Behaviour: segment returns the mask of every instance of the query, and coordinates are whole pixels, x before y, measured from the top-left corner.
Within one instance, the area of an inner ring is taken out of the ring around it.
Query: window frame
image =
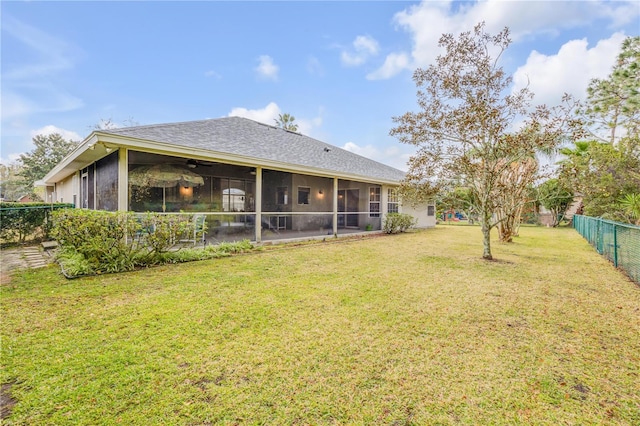
[[[297,189],[297,204],[300,205],[310,205],[311,193],[311,188],[306,186],[298,186]],[[306,193],[306,197],[302,197],[306,199],[306,202],[301,202],[301,193]]]
[[[388,188],[387,197],[387,213],[399,213],[399,199],[398,192],[397,188]]]
[[[275,204],[279,206],[286,205],[288,205],[288,187],[286,186],[279,186],[281,187],[276,187],[275,199]],[[282,201],[284,202],[279,202],[281,201],[280,196],[282,193]]]
[[[377,218],[381,217],[381,193],[382,195],[381,187],[377,186],[375,187],[369,187],[369,217],[373,218]]]

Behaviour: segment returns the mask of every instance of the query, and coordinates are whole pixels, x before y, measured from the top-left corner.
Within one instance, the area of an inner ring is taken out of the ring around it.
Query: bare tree
[[[450,181],[461,181],[471,190],[474,210],[478,213],[483,236],[483,258],[492,259],[490,236],[491,229],[513,216],[524,200],[506,206],[505,201],[515,187],[521,187],[538,179],[539,173],[531,171],[530,162],[538,151],[556,149],[570,129],[580,123],[570,114],[573,107],[571,99],[565,96],[564,105],[551,109],[542,105],[530,110],[530,103],[533,95],[527,87],[510,93],[512,80],[499,65],[500,58],[511,42],[508,27],[494,36],[485,32],[484,23],[480,23],[470,32],[464,32],[457,37],[445,33],[438,42],[445,50],[428,69],[416,69],[413,78],[418,88],[417,97],[420,113],[409,112],[392,120],[398,125],[389,132],[401,141],[418,147],[417,153],[410,159],[403,194],[422,199],[434,196],[443,184]]]

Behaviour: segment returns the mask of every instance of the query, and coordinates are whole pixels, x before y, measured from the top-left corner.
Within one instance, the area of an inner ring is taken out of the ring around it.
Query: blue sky
[[[418,67],[427,67],[439,52],[436,44],[441,33],[457,33],[471,29],[482,20],[493,34],[508,25],[514,42],[503,58],[503,67],[514,76],[514,88],[529,82],[538,103],[557,104],[564,91],[583,99],[589,79],[607,77],[624,37],[640,35],[640,1],[605,2],[495,1],[475,2],[407,2],[403,1],[291,2],[65,2],[1,2],[1,161],[5,163],[34,148],[30,140],[36,134],[56,131],[76,141],[85,138],[99,121],[108,119],[119,125],[132,122],[144,124],[196,120],[237,115],[272,124],[280,112],[294,115],[302,133],[402,169],[413,150],[387,135],[393,126],[392,117],[417,109],[412,72]]]

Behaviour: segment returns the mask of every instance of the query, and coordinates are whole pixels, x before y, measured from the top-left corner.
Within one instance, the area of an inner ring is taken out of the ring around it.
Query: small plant
[[[85,256],[71,248],[64,247],[57,253],[56,259],[60,266],[63,274],[66,278],[78,277],[78,276],[94,274],[96,270],[94,270]]]

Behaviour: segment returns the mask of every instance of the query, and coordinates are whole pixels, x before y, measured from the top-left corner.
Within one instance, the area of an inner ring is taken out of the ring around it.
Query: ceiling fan
[[[205,161],[192,159],[188,159],[190,160],[187,160],[187,167],[192,169],[197,167],[200,166],[212,166],[216,163]]]

